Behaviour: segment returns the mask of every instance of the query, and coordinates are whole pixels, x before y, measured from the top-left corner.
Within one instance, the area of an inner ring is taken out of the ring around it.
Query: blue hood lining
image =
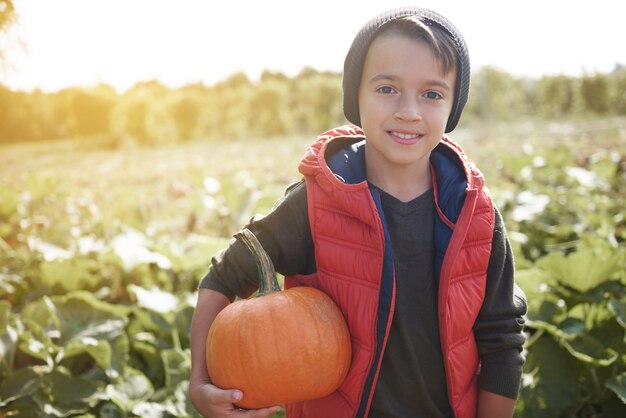
[[[456,223],[464,203],[467,181],[465,172],[455,153],[440,143],[431,154],[430,160],[435,169],[438,192],[438,204],[448,219]],[[367,180],[366,175],[365,148],[365,140],[355,140],[351,138],[339,138],[330,142],[326,150],[325,158],[329,168],[339,180],[347,184],[357,184]]]
[[[347,184],[357,184],[366,181],[365,162],[365,140],[355,140],[351,138],[338,138],[330,143],[326,149],[325,158],[328,166],[335,176],[341,181]]]

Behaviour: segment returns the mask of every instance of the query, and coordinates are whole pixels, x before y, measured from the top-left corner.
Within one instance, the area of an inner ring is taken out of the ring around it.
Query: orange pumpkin
[[[259,297],[237,301],[229,305],[217,315],[208,333],[206,344],[206,357],[208,373],[213,384],[224,389],[240,389],[244,396],[237,406],[252,409],[313,399],[325,396],[336,390],[343,381],[348,371],[351,358],[351,347],[349,331],[341,312],[329,296],[319,290],[309,287],[295,287],[281,292],[271,261],[253,234],[245,228],[239,236],[255,255],[261,277]]]

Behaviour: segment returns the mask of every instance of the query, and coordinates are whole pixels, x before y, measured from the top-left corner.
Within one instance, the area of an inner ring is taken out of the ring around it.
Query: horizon
[[[341,71],[324,70],[308,67],[304,67],[299,71],[289,75],[278,70],[261,70],[260,74],[251,75],[242,70],[236,71],[230,74],[226,74],[223,78],[210,82],[203,80],[197,80],[175,85],[169,84],[155,78],[145,79],[140,79],[129,85],[121,88],[103,81],[87,84],[66,85],[51,89],[46,89],[36,86],[29,89],[21,89],[6,85],[0,81],[0,87],[4,87],[17,93],[22,93],[31,94],[39,92],[45,94],[53,94],[70,89],[82,89],[86,91],[103,87],[112,89],[118,95],[122,95],[132,89],[139,85],[148,84],[155,82],[160,86],[173,90],[182,89],[192,86],[199,85],[210,89],[234,76],[243,73],[254,87],[259,84],[263,72],[283,75],[290,79],[295,79],[300,73],[310,69],[319,73],[331,72],[341,76]],[[572,78],[579,78],[591,75],[609,75],[617,71],[626,71],[626,64],[616,63],[613,68],[605,71],[583,72],[579,74],[550,74],[528,75],[515,75],[495,66],[487,65],[477,68],[472,68],[471,78],[486,68],[492,68],[497,71],[501,71],[515,78],[530,81],[536,81],[544,77],[555,77],[564,76]]]

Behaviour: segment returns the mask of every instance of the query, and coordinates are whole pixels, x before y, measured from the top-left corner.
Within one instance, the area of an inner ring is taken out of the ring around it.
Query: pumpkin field
[[[155,145],[127,142],[113,144],[73,140],[7,144],[0,145],[0,417],[197,417],[187,393],[190,368],[189,330],[198,284],[210,265],[210,260],[253,215],[266,213],[289,184],[298,180],[297,163],[314,136],[299,136],[231,140],[200,139]],[[483,173],[496,203],[503,215],[516,258],[516,279],[528,298],[526,361],[515,417],[550,418],[626,417],[626,119],[618,116],[585,120],[536,120],[463,126],[452,134]]]

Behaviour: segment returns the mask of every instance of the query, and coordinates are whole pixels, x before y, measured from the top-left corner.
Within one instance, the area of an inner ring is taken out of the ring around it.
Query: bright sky
[[[0,69],[0,83],[15,89],[53,91],[68,86],[93,85],[104,81],[122,91],[139,81],[155,79],[173,87],[196,82],[212,85],[241,69],[254,79],[265,69],[283,72],[291,76],[308,66],[321,70],[341,71],[345,54],[356,33],[367,20],[387,8],[408,5],[411,1],[377,0],[312,0],[306,1],[248,0],[14,0],[19,20],[0,41],[7,62]],[[469,47],[473,67],[492,65],[515,75],[538,76],[545,74],[579,74],[611,71],[616,63],[626,64],[626,2],[619,0],[526,0],[522,1],[490,0],[421,0],[414,4],[436,10],[450,19],[464,34]]]

